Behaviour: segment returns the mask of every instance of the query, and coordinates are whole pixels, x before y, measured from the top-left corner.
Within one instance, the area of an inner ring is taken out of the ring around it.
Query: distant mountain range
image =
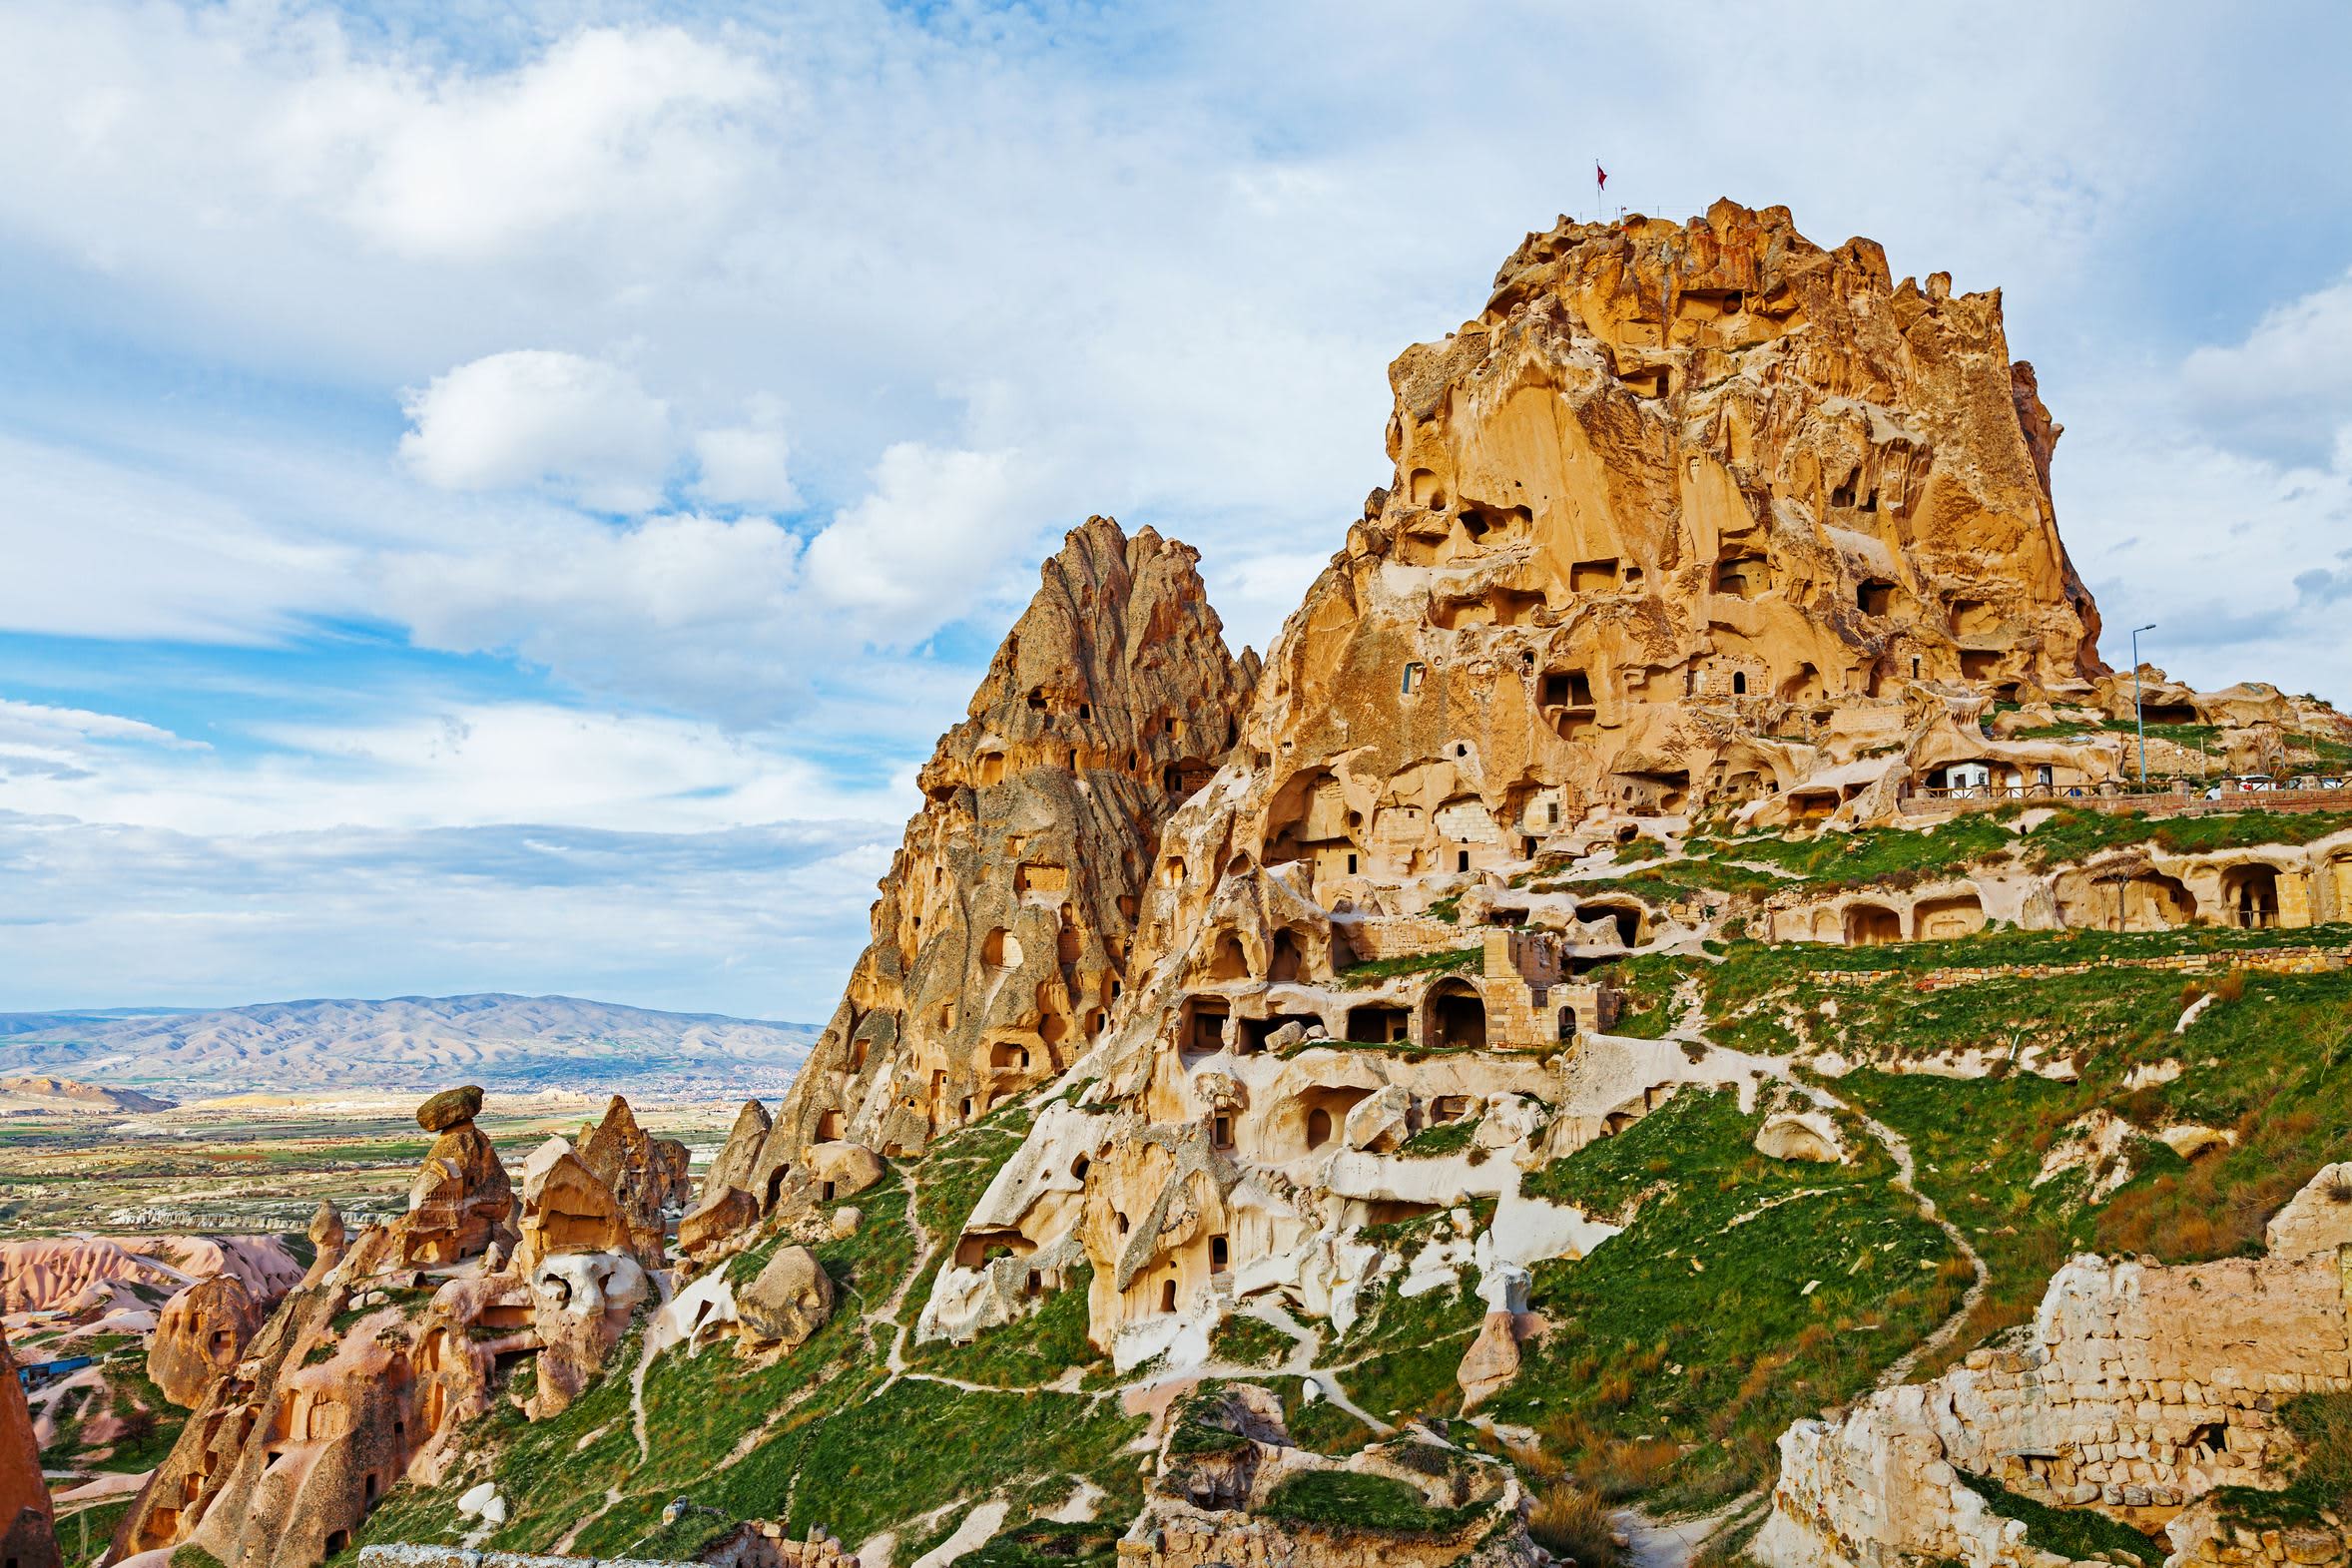
[[[775,1095],[791,1081],[820,1031],[813,1025],[658,1011],[560,996],[489,995],[301,1000],[216,1010],[117,1010],[0,1014],[0,1074],[53,1074],[110,1086],[190,1092],[436,1089],[465,1081],[508,1090],[561,1089]]]

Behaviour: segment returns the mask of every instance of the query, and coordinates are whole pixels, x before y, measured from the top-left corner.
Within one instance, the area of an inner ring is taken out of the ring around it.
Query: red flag
[[[1596,189],[1604,189],[1607,177],[1605,170],[1596,162]]]

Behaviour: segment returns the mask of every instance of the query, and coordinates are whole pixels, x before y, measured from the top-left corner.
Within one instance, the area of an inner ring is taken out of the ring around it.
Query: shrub
[[[1418,1490],[1392,1477],[1320,1469],[1291,1476],[1277,1486],[1262,1510],[1267,1516],[1332,1527],[1419,1533],[1445,1532],[1460,1528],[1476,1509],[1432,1509]]]
[[[1579,1568],[1612,1568],[1620,1556],[1604,1504],[1593,1493],[1565,1483],[1545,1487],[1528,1516],[1528,1531],[1533,1540],[1556,1558],[1571,1561]]]

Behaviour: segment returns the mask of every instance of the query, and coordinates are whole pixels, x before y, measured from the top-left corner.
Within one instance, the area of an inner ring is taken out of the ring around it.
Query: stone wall
[[[2300,1393],[2352,1390],[2352,1248],[2301,1258],[2234,1259],[2183,1267],[2077,1257],[2055,1276],[2034,1323],[2007,1347],[1973,1351],[1965,1365],[1931,1383],[1881,1390],[1832,1421],[1800,1420],[1781,1439],[1782,1476],[1754,1554],[1771,1568],[1887,1568],[1923,1557],[1955,1559],[1976,1568],[2038,1561],[2019,1526],[1992,1513],[1956,1472],[1969,1471],[2056,1506],[2091,1507],[2146,1530],[2161,1526],[2216,1486],[2278,1486],[2290,1472],[2292,1447],[2275,1414],[2280,1401]]]

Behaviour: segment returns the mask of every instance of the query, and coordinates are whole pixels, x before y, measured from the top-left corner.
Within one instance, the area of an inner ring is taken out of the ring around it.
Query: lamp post
[[[2133,629],[2131,633],[2133,658],[2135,727],[2137,734],[2137,749],[2139,781],[2143,793],[2147,786],[2145,760],[2145,735],[2141,696],[2141,666],[2137,646],[2137,637],[2142,632],[2154,629],[2154,622]]]

